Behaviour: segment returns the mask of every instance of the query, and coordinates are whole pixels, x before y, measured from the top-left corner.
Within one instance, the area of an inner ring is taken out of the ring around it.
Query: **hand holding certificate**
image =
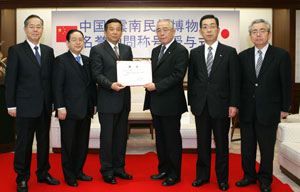
[[[148,83],[152,82],[152,69],[151,62],[146,60],[142,60],[140,61],[118,61],[117,64],[117,81],[124,86],[143,86]]]

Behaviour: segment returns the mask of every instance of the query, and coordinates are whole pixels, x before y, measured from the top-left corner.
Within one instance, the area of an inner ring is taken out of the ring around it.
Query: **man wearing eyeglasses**
[[[258,179],[261,191],[266,192],[271,191],[272,176],[273,168],[274,148],[276,137],[277,127],[280,120],[288,115],[291,99],[292,88],[291,69],[291,60],[288,52],[278,47],[271,46],[268,42],[271,37],[271,27],[269,23],[261,18],[253,21],[249,27],[250,40],[254,43],[254,47],[245,50],[239,54],[241,70],[241,102],[239,114],[241,130],[241,141],[242,167],[244,172],[244,176],[240,181],[236,182],[236,186],[243,187],[256,183]],[[255,167],[257,147],[257,142],[259,146],[261,157],[260,166],[257,174]]]
[[[88,150],[89,138],[91,119],[96,112],[96,106],[97,96],[96,85],[91,78],[90,59],[80,53],[84,47],[84,36],[82,32],[76,29],[71,29],[66,36],[66,44],[69,49],[70,50],[55,58],[53,73],[53,91],[55,108],[57,109],[57,115],[61,129],[61,159],[63,172],[66,183],[70,186],[74,187],[78,186],[77,180],[86,181],[92,181],[92,177],[85,175],[83,171],[83,167],[85,162]]]
[[[156,134],[156,147],[159,164],[158,165],[158,174],[149,177],[154,180],[161,180],[166,179],[162,183],[163,186],[169,186],[174,185],[181,181],[182,138],[180,132],[180,121],[182,113],[187,112],[187,106],[184,93],[183,84],[183,79],[186,72],[188,61],[188,52],[186,48],[180,44],[174,39],[175,31],[172,21],[168,19],[158,21],[156,30],[157,36],[161,44],[152,50],[151,60],[152,64],[153,82],[143,85],[146,89],[146,95],[144,105],[144,110],[150,109],[153,118]]]
[[[37,169],[36,174],[38,182],[45,183],[52,185],[58,185],[60,182],[49,174],[50,167],[49,158],[49,136],[50,122],[52,110],[52,95],[51,80],[54,57],[53,49],[39,42],[43,32],[43,21],[38,15],[29,15],[24,22],[24,29],[27,39],[23,42],[10,47],[8,51],[8,58],[6,78],[6,104],[8,108],[8,112],[12,117],[16,117],[16,135],[17,135],[14,160],[14,169],[17,174],[16,182],[17,182],[17,192],[27,192],[28,188],[27,183],[30,177],[30,172],[32,153],[32,147],[34,136],[36,133],[37,149]]]
[[[239,104],[239,72],[238,57],[235,48],[230,47],[218,42],[218,35],[220,30],[218,18],[213,15],[204,15],[200,21],[200,35],[205,39],[205,44],[191,50],[189,71],[188,78],[188,99],[191,110],[195,117],[197,136],[198,158],[196,166],[196,178],[191,186],[198,187],[209,182],[210,178],[211,162],[211,136],[213,131],[216,148],[216,155],[215,168],[220,191],[228,190],[228,173],[229,159],[228,136],[230,125],[230,119],[236,115]]]

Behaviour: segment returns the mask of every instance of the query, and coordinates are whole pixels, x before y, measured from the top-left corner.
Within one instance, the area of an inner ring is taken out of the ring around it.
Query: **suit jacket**
[[[168,48],[163,56],[158,63],[158,57],[161,47],[161,45],[153,49],[151,59],[152,63],[153,83],[155,82],[156,90],[150,92],[146,90],[146,93],[144,105],[144,110],[150,109],[153,114],[163,116],[179,115],[187,111],[187,106],[183,86],[183,79],[185,75],[187,67],[188,61],[188,52],[186,48],[174,40],[174,41]]]
[[[52,108],[52,90],[51,85],[52,71],[54,56],[53,49],[45,45],[40,44],[41,56],[41,67],[39,64],[29,44],[25,40],[24,42],[10,47],[8,51],[8,59],[6,77],[6,103],[8,108],[13,107],[17,107],[17,117],[36,117],[40,116],[44,108],[47,113],[51,114]]]
[[[239,66],[237,53],[235,49],[231,47],[224,45],[219,42],[217,48],[214,59],[211,71],[210,76],[208,76],[204,52],[205,46],[203,45],[191,50],[189,71],[188,78],[188,102],[191,107],[191,111],[196,115],[200,115],[203,110],[206,103],[208,104],[208,108],[210,115],[214,118],[223,118],[228,116],[228,110],[229,106],[239,107]]]
[[[98,85],[98,112],[105,113],[119,113],[122,109],[126,109],[130,112],[130,87],[127,87],[119,91],[115,91],[111,89],[112,82],[117,82],[117,71],[116,64],[118,59],[114,51],[110,45],[107,41],[93,47],[90,52],[91,65],[92,69],[92,74],[93,78]],[[119,54],[120,60],[132,61],[133,57],[131,49],[129,46],[118,43],[119,50]]]
[[[241,67],[241,95],[240,120],[247,122],[254,120],[254,114],[260,122],[264,124],[272,124],[279,123],[280,119],[280,111],[288,112],[290,106],[292,89],[291,68],[291,61],[288,52],[280,48],[269,45],[263,61],[258,78],[256,78],[255,69],[255,58],[254,47],[245,50],[239,54],[239,58]]]
[[[70,51],[69,51],[55,58],[53,73],[53,92],[55,108],[60,108],[65,107],[67,111],[66,119],[82,119],[86,117],[86,116],[91,117],[93,116],[94,106],[96,106],[97,98],[96,84],[92,81],[91,76],[89,58],[83,55],[81,55],[84,66],[83,65],[83,69],[76,60]],[[81,70],[85,70],[85,73]]]

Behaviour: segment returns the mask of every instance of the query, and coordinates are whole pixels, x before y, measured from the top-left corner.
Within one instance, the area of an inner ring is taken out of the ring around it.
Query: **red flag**
[[[56,42],[65,42],[66,40],[66,36],[69,30],[73,29],[77,29],[77,26],[57,26],[56,29]]]

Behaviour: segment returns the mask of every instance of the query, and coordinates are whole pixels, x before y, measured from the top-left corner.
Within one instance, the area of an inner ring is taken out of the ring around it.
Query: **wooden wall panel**
[[[265,7],[274,8],[293,8],[300,7],[300,0],[284,0],[286,1],[278,0],[222,0],[110,0],[84,0],[86,1],[78,0],[25,0],[0,0],[0,7],[5,8],[21,8],[44,7],[246,7],[267,8]]]
[[[12,45],[16,44],[16,9],[2,9],[1,12],[1,40],[4,41],[4,45],[2,45],[1,50],[5,57],[7,56],[8,48]]]

